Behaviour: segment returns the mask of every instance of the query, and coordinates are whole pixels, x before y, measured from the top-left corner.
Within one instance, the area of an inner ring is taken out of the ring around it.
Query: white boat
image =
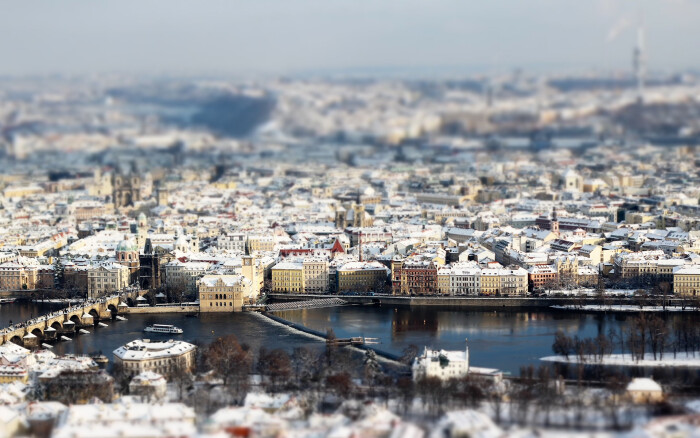
[[[84,329],[80,329],[79,332],[81,334],[90,334],[90,332],[89,331]]]
[[[145,328],[144,327],[144,332],[160,333],[173,334],[182,334],[183,330],[172,325],[154,324]]]
[[[108,325],[104,323],[100,322],[98,324],[99,327],[108,327]]]
[[[121,321],[125,321],[128,319],[122,316],[118,315],[116,316],[116,320]]]
[[[71,341],[72,339],[68,337],[64,336],[61,336],[60,340],[63,341]]]

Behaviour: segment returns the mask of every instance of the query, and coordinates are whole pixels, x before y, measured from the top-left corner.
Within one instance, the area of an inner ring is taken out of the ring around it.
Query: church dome
[[[132,241],[127,237],[129,236],[125,236],[124,240],[121,241],[117,246],[116,251],[119,252],[129,252],[136,251],[137,253],[138,249],[136,243]]]

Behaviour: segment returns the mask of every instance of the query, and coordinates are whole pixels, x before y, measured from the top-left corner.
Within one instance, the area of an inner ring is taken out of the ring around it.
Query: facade
[[[302,267],[304,284],[304,291],[307,293],[327,293],[329,288],[329,266],[327,258],[317,257],[312,258],[305,258],[302,263]]]
[[[250,235],[247,240],[248,254],[254,254],[264,252],[270,252],[274,251],[275,247],[275,241],[273,236],[269,235]]]
[[[0,384],[5,384],[15,382],[19,382],[26,383],[29,377],[27,369],[21,366],[13,365],[0,365]]]
[[[271,269],[272,277],[272,292],[285,292],[302,293],[305,291],[303,262],[286,261],[276,265]]]
[[[245,253],[246,249],[246,243],[247,241],[245,233],[231,233],[220,235],[217,239],[217,249],[222,250]]]
[[[471,295],[478,295],[481,290],[481,269],[474,263],[460,263],[452,266],[449,271],[448,290],[448,294],[452,296]]]
[[[237,312],[242,310],[242,306],[250,301],[252,293],[252,282],[242,275],[206,275],[197,280],[198,294],[201,312]]]
[[[38,276],[38,268],[35,266],[24,266],[20,264],[12,262],[7,262],[0,265],[0,290],[34,290],[36,287]]]
[[[127,266],[117,263],[105,263],[89,267],[87,273],[88,298],[96,298],[121,290],[129,285],[130,272]]]
[[[182,341],[172,340],[165,342],[152,342],[147,339],[132,341],[113,351],[115,365],[119,365],[127,375],[135,376],[147,371],[158,373],[167,376],[179,368],[189,370],[193,370],[195,355],[195,345]]]
[[[414,381],[424,378],[436,377],[442,380],[457,379],[467,376],[469,372],[469,350],[467,346],[464,351],[450,351],[429,349],[425,347],[424,352],[419,356],[415,358],[412,367],[412,375]]]
[[[432,261],[422,260],[408,260],[398,263],[395,260],[392,264],[392,286],[394,294],[407,295],[435,295],[438,291],[437,278],[437,266]],[[395,270],[400,270],[397,276]],[[398,278],[398,285],[396,281]]]
[[[551,265],[537,265],[532,267],[528,270],[530,287],[533,289],[539,289],[549,287],[554,287],[558,282],[558,277],[556,267]]]
[[[113,194],[113,201],[115,208],[119,208],[133,206],[137,202],[141,201],[141,181],[139,177],[134,175],[130,176],[114,175],[112,180]]]
[[[166,285],[169,288],[180,288],[185,292],[189,294],[196,294],[197,290],[197,279],[201,276],[205,274],[210,267],[209,263],[203,262],[182,262],[174,260],[164,265]]]
[[[700,291],[700,266],[694,265],[687,266],[678,266],[673,271],[673,291],[674,295],[683,296],[697,296]]]
[[[138,397],[142,400],[148,402],[157,402],[166,400],[167,386],[167,382],[163,375],[156,373],[147,371],[134,376],[129,385],[129,394]]]
[[[385,266],[378,262],[349,262],[337,269],[338,292],[369,292],[374,290],[380,286],[385,286],[388,278],[389,271]]]

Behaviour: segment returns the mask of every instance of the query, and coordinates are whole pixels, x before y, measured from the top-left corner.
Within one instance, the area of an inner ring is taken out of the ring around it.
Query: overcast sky
[[[700,67],[700,0],[243,0],[86,0],[0,1],[0,73],[54,73],[131,72],[166,73],[261,73],[284,74],[319,71],[336,72],[377,69],[414,69],[426,73],[457,67],[469,71],[509,71],[516,67],[541,71],[629,69],[637,24],[644,15],[650,71]]]

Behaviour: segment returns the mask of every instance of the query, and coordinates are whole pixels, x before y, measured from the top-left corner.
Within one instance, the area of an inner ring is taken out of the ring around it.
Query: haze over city
[[[538,0],[208,1],[151,0],[0,3],[0,438],[333,437],[409,438],[478,437],[694,437],[700,423],[700,68],[700,0]]]

